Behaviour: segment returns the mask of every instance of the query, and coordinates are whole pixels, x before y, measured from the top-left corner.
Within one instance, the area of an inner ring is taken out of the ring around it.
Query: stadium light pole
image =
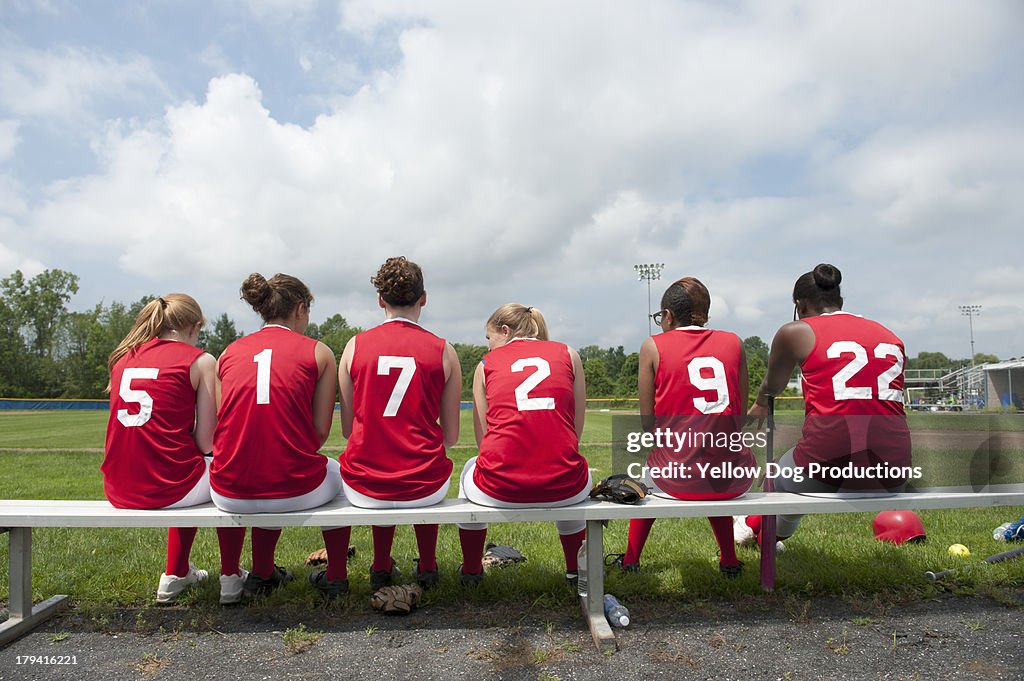
[[[971,366],[975,367],[975,349],[973,333],[973,318],[980,315],[980,311],[982,307],[979,303],[972,305],[960,305],[959,309],[962,315],[969,317],[971,354]]]
[[[653,322],[650,316],[651,302],[651,282],[655,280],[660,280],[661,274],[664,267],[664,263],[656,263],[652,264],[635,264],[634,268],[639,281],[647,281],[649,335],[653,335]]]

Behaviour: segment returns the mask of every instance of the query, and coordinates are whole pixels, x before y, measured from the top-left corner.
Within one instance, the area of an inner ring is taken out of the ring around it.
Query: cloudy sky
[[[179,290],[194,294],[210,317],[227,311],[247,332],[257,328],[257,317],[238,299],[238,285],[250,271],[291,273],[307,281],[317,297],[314,321],[337,312],[365,327],[381,318],[368,279],[387,256],[405,254],[425,267],[429,300],[423,323],[453,341],[483,342],[483,321],[497,305],[514,300],[543,309],[555,336],[572,344],[637,347],[647,332],[647,286],[634,277],[634,263],[666,262],[666,280],[654,283],[655,306],[667,281],[689,274],[704,280],[714,296],[711,326],[768,338],[790,317],[792,281],[820,261],[840,267],[848,309],[883,321],[903,337],[911,355],[923,350],[969,355],[968,322],[957,305],[982,304],[974,329],[978,352],[1024,356],[1024,115],[1024,5],[1018,1],[727,2],[566,0],[558,2],[218,0],[130,3],[0,0],[0,275],[61,267],[82,277],[73,308]]]

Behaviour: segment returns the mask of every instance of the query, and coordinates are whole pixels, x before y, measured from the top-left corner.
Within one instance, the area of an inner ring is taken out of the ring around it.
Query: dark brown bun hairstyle
[[[800,299],[815,308],[835,307],[841,309],[843,304],[840,288],[842,276],[838,268],[830,264],[823,263],[816,266],[813,270],[802,275],[796,281],[793,291],[793,300],[795,304]]]
[[[240,290],[241,298],[251,305],[256,312],[260,314],[265,322],[275,319],[283,319],[289,317],[297,305],[304,304],[309,307],[314,298],[307,286],[300,280],[290,275],[278,273],[268,280],[258,273],[252,273],[242,284]]]

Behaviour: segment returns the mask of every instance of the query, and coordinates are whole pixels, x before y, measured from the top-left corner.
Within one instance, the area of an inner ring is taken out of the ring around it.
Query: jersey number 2
[[[537,357],[522,358],[514,362],[511,366],[511,371],[515,373],[521,372],[528,367],[533,367],[537,370],[529,376],[515,389],[516,404],[518,411],[551,410],[555,409],[554,397],[529,397],[529,392],[540,384],[543,380],[551,375],[550,365],[546,360]]]

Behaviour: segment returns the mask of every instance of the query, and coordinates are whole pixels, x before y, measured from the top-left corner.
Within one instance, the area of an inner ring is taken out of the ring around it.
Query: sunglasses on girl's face
[[[662,309],[662,311],[657,312],[650,315],[649,316],[655,324],[660,326],[663,318],[666,311]]]

